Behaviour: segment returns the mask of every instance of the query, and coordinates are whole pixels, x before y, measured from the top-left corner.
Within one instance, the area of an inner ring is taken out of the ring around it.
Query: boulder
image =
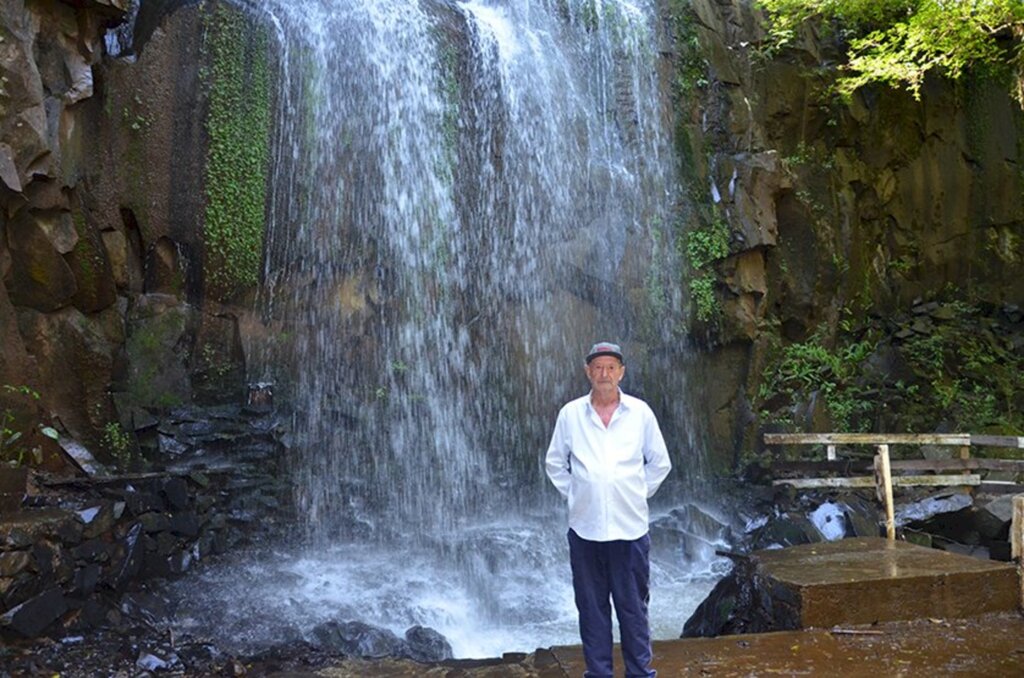
[[[78,226],[77,245],[66,255],[66,260],[75,277],[78,289],[72,300],[76,308],[85,313],[93,313],[109,307],[117,300],[117,288],[112,268],[102,238],[98,232],[83,221]]]
[[[126,593],[121,599],[120,608],[121,612],[129,618],[144,622],[151,627],[155,627],[170,620],[173,617],[169,601],[164,597],[144,591]]]
[[[188,329],[194,314],[190,307],[167,295],[146,295],[138,298],[129,315],[126,349],[128,366],[127,383],[123,385],[135,406],[163,409],[172,407],[191,400],[191,387],[186,367],[187,351],[191,344]]]
[[[59,413],[60,421],[70,435],[90,449],[99,451],[103,428],[116,419],[109,393],[120,322],[114,311],[87,316],[73,308],[66,308],[56,313],[43,313],[29,309],[21,309],[18,314],[19,329],[38,367],[39,379],[36,388],[47,411]],[[74,365],[74,370],[69,371],[68,365]]]
[[[801,512],[792,511],[778,514],[769,518],[766,524],[752,535],[752,549],[778,548],[800,544],[823,541],[823,536],[811,520]]]
[[[417,625],[405,630],[405,640],[408,646],[408,657],[417,661],[426,662],[435,662],[453,658],[452,646],[444,636],[432,628]]]
[[[973,501],[970,495],[960,492],[944,490],[910,503],[902,504],[895,509],[894,513],[896,526],[902,526],[914,523],[922,523],[942,514],[959,512],[971,506]]]
[[[13,305],[27,307],[40,311],[53,311],[68,305],[78,290],[76,278],[71,268],[55,247],[44,225],[49,222],[49,217],[38,215],[27,210],[23,210],[7,224],[7,244],[12,254],[12,264],[5,281]]]
[[[349,656],[368,658],[399,657],[408,656],[410,652],[408,644],[389,630],[356,621],[340,622],[331,620],[317,625],[312,632],[316,644],[321,648]]]
[[[144,547],[142,539],[142,523],[135,523],[128,531],[126,535],[117,545],[115,554],[107,571],[109,575],[108,581],[115,590],[121,590],[138,574],[142,566],[144,551]]]
[[[768,578],[760,573],[756,558],[741,556],[736,558],[733,571],[721,580],[685,623],[680,637],[686,638],[768,632],[799,627],[799,610],[793,607],[792,596],[780,586],[772,586]]]
[[[33,637],[38,635],[67,611],[67,603],[62,592],[57,588],[51,588],[9,610],[0,616],[0,629],[9,629],[27,637]]]

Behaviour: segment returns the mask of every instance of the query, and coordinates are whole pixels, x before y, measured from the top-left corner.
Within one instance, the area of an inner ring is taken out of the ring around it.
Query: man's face
[[[617,388],[624,375],[624,366],[615,356],[597,356],[586,367],[586,373],[593,389],[598,390],[607,390]]]

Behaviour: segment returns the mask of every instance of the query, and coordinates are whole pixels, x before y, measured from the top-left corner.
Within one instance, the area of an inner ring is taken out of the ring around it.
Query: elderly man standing
[[[626,370],[620,345],[600,341],[587,353],[585,371],[592,388],[591,393],[566,404],[560,411],[546,457],[546,471],[553,484],[568,499],[570,561],[587,678],[609,678],[613,677],[611,599],[619,622],[622,653],[628,678],[656,676],[650,666],[652,657],[648,617],[649,571],[648,498],[654,494],[672,468],[656,417],[646,403],[618,389]]]

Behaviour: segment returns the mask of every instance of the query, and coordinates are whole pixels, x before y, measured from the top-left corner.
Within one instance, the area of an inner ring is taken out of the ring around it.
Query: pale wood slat
[[[798,489],[835,488],[876,488],[876,479],[872,476],[857,476],[852,477],[785,479],[777,479],[773,481],[773,485],[790,485]],[[903,487],[914,486],[976,486],[981,484],[981,477],[976,474],[960,475],[902,476],[893,476],[892,481],[893,486]]]

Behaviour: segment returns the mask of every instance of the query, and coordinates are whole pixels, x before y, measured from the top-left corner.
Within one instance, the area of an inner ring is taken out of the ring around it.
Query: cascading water
[[[619,340],[629,353],[626,389],[649,400],[661,419],[680,477],[695,468],[696,444],[686,413],[679,319],[682,314],[674,243],[675,177],[658,57],[655,0],[250,0],[247,5],[266,16],[280,33],[281,83],[263,311],[269,329],[257,378],[274,380],[284,399],[292,404],[298,502],[312,544],[305,556],[277,555],[273,565],[250,563],[248,576],[279,582],[252,605],[265,617],[295,619],[298,627],[340,615],[401,630],[413,624],[431,625],[450,638],[458,656],[477,656],[575,641],[576,631],[566,553],[564,508],[539,466],[559,405],[586,390],[581,351],[597,338]],[[673,637],[709,586],[710,546],[685,558],[671,547],[655,557],[653,623],[656,637]],[[219,610],[221,631],[240,635],[226,620],[250,617],[236,603],[234,616]],[[658,499],[671,506],[671,486]]]

